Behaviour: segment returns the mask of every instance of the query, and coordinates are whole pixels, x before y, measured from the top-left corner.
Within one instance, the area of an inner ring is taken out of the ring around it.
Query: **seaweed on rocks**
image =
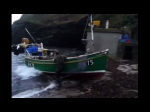
[[[91,91],[83,94],[81,94],[77,96],[70,96],[67,98],[138,98],[138,74],[127,74],[121,71],[117,70],[117,68],[120,64],[120,63],[109,58],[107,69],[109,71],[113,73],[109,76],[114,80],[103,80],[99,81],[96,83],[91,84]],[[133,62],[129,61],[128,63],[133,64],[137,63],[138,62]],[[80,90],[82,91],[85,89],[81,88]],[[83,87],[85,86],[80,86]]]

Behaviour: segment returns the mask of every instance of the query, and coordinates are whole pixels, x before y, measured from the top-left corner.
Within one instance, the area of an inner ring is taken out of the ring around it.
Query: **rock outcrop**
[[[35,15],[27,14],[28,15],[23,15],[20,20],[16,21],[12,26],[12,43],[15,44],[20,43],[22,38],[26,37],[27,39],[28,37],[31,42],[34,42],[25,30],[26,27],[38,43],[41,42],[43,42],[45,46],[60,47],[78,47],[82,48],[83,44],[81,40],[84,30],[87,18],[87,15],[85,14],[63,14],[64,15],[58,14],[54,14],[56,15],[51,14],[45,15],[47,14],[42,15],[44,14],[37,15],[36,13]]]
[[[58,47],[66,47],[73,48],[75,47],[84,48],[84,46],[81,40],[83,35],[87,19],[87,14],[23,14],[21,18],[17,21],[13,23],[12,28],[12,44],[17,44],[21,42],[22,38],[30,38],[28,39],[32,42],[34,42],[25,30],[26,27],[35,39],[38,43],[41,42],[43,42],[45,46]],[[113,28],[119,27],[127,25],[132,31],[133,29],[134,34],[138,35],[137,27],[138,29],[138,25],[136,24],[134,24],[138,22],[138,15],[136,14],[93,14],[93,20],[100,20],[101,22],[101,28],[105,27],[105,23],[107,19],[108,20],[110,21],[110,27]]]

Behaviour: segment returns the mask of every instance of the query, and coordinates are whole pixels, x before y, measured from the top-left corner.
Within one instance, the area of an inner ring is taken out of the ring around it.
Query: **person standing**
[[[55,78],[58,84],[58,88],[61,88],[62,86],[62,82],[60,76],[65,67],[65,63],[64,63],[67,57],[62,55],[61,56],[58,50],[55,50],[55,53],[56,57],[54,59],[54,63],[56,63],[56,69],[55,74]]]

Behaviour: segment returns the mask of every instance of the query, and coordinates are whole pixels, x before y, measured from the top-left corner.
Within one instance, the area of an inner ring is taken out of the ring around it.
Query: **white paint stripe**
[[[105,73],[107,71],[105,70],[99,70],[97,71],[90,71],[78,72],[74,72],[71,74],[78,73]],[[50,73],[54,73],[56,72],[51,72],[43,71],[41,72]],[[69,73],[65,72],[63,72],[61,73],[70,74],[70,71]]]

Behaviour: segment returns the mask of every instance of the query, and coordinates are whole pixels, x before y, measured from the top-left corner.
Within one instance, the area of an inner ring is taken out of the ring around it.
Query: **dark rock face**
[[[26,27],[38,43],[43,41],[44,45],[44,46],[61,47],[70,47],[68,48],[74,47],[78,47],[82,49],[84,48],[84,44],[82,43],[81,39],[83,35],[86,24],[87,18],[87,14],[23,14],[21,18],[12,25],[12,44],[16,44],[20,43],[22,38],[27,38],[31,41],[29,42],[34,42],[25,30]],[[100,20],[101,22],[100,28],[105,28],[106,19],[110,21],[110,28],[120,28],[126,26],[131,30],[131,37],[137,38],[138,40],[138,14],[93,14],[93,20]]]
[[[32,39],[25,30],[26,27],[28,30],[34,38],[35,39],[37,43],[42,42],[45,46],[56,47],[67,47],[71,48],[78,47],[82,49],[84,49],[84,46],[81,40],[83,35],[84,30],[86,23],[87,17],[86,15],[80,19],[77,20],[79,21],[72,21],[63,23],[55,23],[56,20],[51,22],[54,24],[47,25],[43,25],[37,24],[30,22],[26,21],[22,21],[22,19],[19,20],[15,22],[14,23],[12,26],[12,44],[16,44],[21,43],[22,39],[23,38],[27,38],[31,41],[29,42],[34,42]],[[63,20],[59,20],[61,21],[66,19],[66,17],[63,18],[65,19],[61,18]]]

